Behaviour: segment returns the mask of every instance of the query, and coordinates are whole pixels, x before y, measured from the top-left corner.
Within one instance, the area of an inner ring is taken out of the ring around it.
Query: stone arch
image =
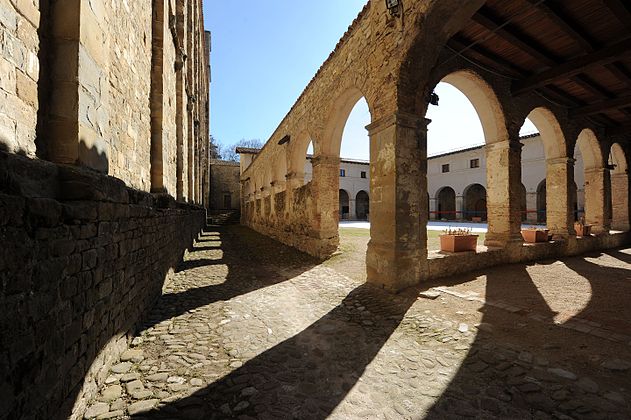
[[[339,189],[339,218],[340,220],[349,218],[350,208],[350,197],[347,191],[343,189]]]
[[[478,183],[472,184],[466,187],[463,193],[464,208],[463,215],[466,220],[478,220],[483,221],[487,220],[487,192],[485,187]]]
[[[302,130],[296,137],[291,139],[289,147],[287,151],[287,175],[291,177],[302,178],[302,179],[298,186],[302,185],[304,180],[304,168],[309,144],[313,142],[313,138],[308,130]]]
[[[575,147],[579,150],[583,161],[585,181],[585,190],[584,194],[585,200],[584,207],[585,213],[584,217],[586,223],[592,225],[592,232],[597,234],[608,232],[611,221],[607,214],[607,190],[609,187],[608,179],[609,175],[604,166],[603,154],[597,136],[591,129],[587,128],[582,130],[578,136]]]
[[[486,144],[491,144],[507,140],[509,137],[503,108],[494,90],[489,83],[484,80],[478,73],[468,69],[453,72],[446,75],[440,81],[450,84],[462,92],[467,98],[473,106],[480,120],[484,134]]]
[[[356,218],[360,220],[367,220],[369,217],[369,204],[370,202],[369,195],[365,190],[360,190],[357,194],[355,199],[356,213]]]
[[[562,129],[554,113],[548,109],[543,107],[537,107],[530,112],[527,117],[535,126],[538,130],[544,147],[544,155],[547,160],[551,159],[567,157],[567,143]]]
[[[576,143],[576,146],[582,155],[585,171],[602,168],[604,167],[603,157],[600,145],[596,134],[590,129],[583,129],[578,136]]]
[[[353,86],[344,90],[334,101],[331,105],[322,138],[318,142],[314,142],[314,156],[322,155],[340,157],[340,152],[343,132],[351,112],[357,103],[362,97],[366,100],[372,120],[374,114],[373,110],[372,103],[367,96],[363,94],[361,90]]]
[[[439,220],[444,219],[448,220],[452,220],[456,219],[456,195],[455,191],[452,187],[448,186],[444,186],[439,189],[436,194],[436,203],[437,219]]]
[[[625,231],[629,230],[629,192],[628,169],[626,157],[625,153],[620,144],[614,143],[611,147],[609,161],[609,168],[612,168],[610,174],[610,193],[608,197],[608,204],[611,214],[611,227],[615,230]]]

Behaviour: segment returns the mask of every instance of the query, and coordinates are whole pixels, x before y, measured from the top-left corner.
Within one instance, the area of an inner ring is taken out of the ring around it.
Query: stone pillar
[[[612,229],[622,231],[627,231],[630,229],[629,220],[629,189],[628,174],[624,173],[612,173],[611,176],[612,211]]]
[[[575,236],[575,231],[573,225],[574,220],[573,211],[573,199],[572,190],[574,183],[574,159],[565,157],[563,158],[555,158],[546,160],[546,221],[547,227],[555,240],[567,238],[571,236]]]
[[[286,201],[285,205],[286,211],[290,216],[293,215],[293,204],[295,191],[299,188],[304,185],[304,180],[305,176],[304,173],[291,172],[286,175],[286,181],[285,185],[287,193],[286,194]]]
[[[510,243],[522,242],[521,233],[520,195],[521,185],[521,150],[522,144],[518,141],[506,141],[486,145],[487,173],[487,196],[488,232],[486,236],[485,245],[491,247],[504,247]]]
[[[317,253],[324,255],[334,252],[337,248],[339,241],[338,233],[339,217],[339,173],[340,159],[336,156],[319,155],[312,159],[313,176],[312,181],[312,191],[316,208],[315,217],[312,221],[312,231],[315,235],[316,239],[322,240],[321,248]]]
[[[526,207],[528,212],[527,215],[527,222],[532,223],[537,223],[537,192],[527,192],[526,197]]]
[[[350,198],[349,196],[349,220],[355,220],[357,219],[356,210],[356,199],[354,198]]]
[[[585,169],[585,222],[592,225],[592,233],[597,234],[608,233],[610,228],[610,222],[606,214],[606,183],[607,177],[605,173],[606,169],[602,168]]]
[[[164,46],[164,0],[153,0],[152,5],[153,12],[152,27],[152,53],[151,76],[150,106],[151,128],[151,192],[160,193],[165,192],[163,166],[164,162],[163,155],[163,103],[164,83],[163,66],[164,54],[163,50]]]
[[[410,114],[396,113],[374,122],[367,127],[370,137],[370,158],[371,238],[368,246],[366,262],[367,266],[367,281],[392,291],[398,291],[419,283],[427,270],[427,235],[426,231],[428,202],[427,191],[427,125],[430,120]]]
[[[456,207],[456,217],[455,215],[456,220],[464,220],[464,197],[462,196],[456,196],[456,201],[455,199]]]
[[[437,207],[437,200],[434,198],[430,198],[429,201],[429,211],[430,211],[429,215],[429,219],[434,220],[440,219],[440,215],[436,215]]]

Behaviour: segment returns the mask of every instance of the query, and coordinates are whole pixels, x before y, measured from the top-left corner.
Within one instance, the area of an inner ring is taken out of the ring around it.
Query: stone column
[[[455,215],[456,220],[464,220],[464,197],[462,196],[456,196],[456,201],[455,199],[456,207],[456,217]]]
[[[537,223],[537,192],[527,192],[526,197],[526,207],[528,212],[527,215],[527,222],[532,223]]]
[[[410,114],[396,113],[374,122],[367,127],[370,137],[370,160],[371,236],[367,252],[367,281],[392,291],[398,291],[419,283],[427,270],[427,235],[426,231],[427,217],[427,125],[430,120]]]
[[[286,201],[285,205],[286,211],[291,217],[293,214],[293,204],[295,191],[303,185],[305,176],[304,173],[292,172],[286,175],[286,182],[285,184],[287,193],[286,194]]]
[[[434,198],[430,198],[429,201],[429,211],[430,211],[429,215],[429,219],[434,220],[440,219],[440,215],[438,215],[435,213],[437,210],[437,200]]]
[[[628,197],[629,191],[628,174],[624,173],[612,173],[611,176],[612,211],[612,226],[613,230],[626,231],[630,230],[629,221],[629,201]]]
[[[549,159],[546,162],[546,221],[547,227],[555,240],[567,238],[571,236],[575,236],[575,231],[573,225],[574,220],[573,211],[573,201],[572,190],[574,183],[574,159],[565,157]]]
[[[356,199],[354,198],[350,198],[349,196],[349,220],[355,220],[357,219],[356,210]]]
[[[339,219],[339,173],[340,159],[336,156],[319,155],[312,159],[313,176],[312,181],[312,191],[316,208],[315,217],[311,224],[312,231],[315,236],[320,242],[318,253],[323,256],[332,253],[336,250],[339,243],[338,231]]]
[[[610,222],[606,214],[606,193],[605,193],[607,177],[605,173],[606,169],[602,168],[585,169],[585,222],[592,225],[592,233],[596,234],[609,233]]]
[[[522,241],[521,234],[520,195],[521,185],[521,150],[522,144],[518,141],[507,140],[486,145],[487,173],[487,198],[488,232],[486,236],[485,245],[491,247],[504,247],[510,243],[517,243]]]

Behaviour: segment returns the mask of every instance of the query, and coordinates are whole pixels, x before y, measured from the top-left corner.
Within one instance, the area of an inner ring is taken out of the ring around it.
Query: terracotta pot
[[[449,252],[453,252],[476,251],[477,247],[477,243],[478,235],[454,235],[444,234],[440,236],[440,243],[441,251]]]
[[[579,223],[575,223],[574,228],[575,226],[576,235],[579,237],[588,236],[592,233],[591,232],[592,225],[583,224]]]
[[[545,242],[549,240],[548,230],[538,229],[525,229],[521,231],[523,240],[528,243]]]

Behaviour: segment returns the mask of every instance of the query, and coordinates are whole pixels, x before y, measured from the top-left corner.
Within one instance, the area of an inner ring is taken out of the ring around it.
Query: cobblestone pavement
[[[352,280],[306,256],[241,227],[209,228],[189,255],[119,364],[114,366],[98,399],[89,405],[85,418],[208,419],[230,418],[249,419],[411,419],[494,418],[517,419],[631,419],[631,346],[529,318],[518,312],[426,287],[394,296]],[[501,287],[502,276],[511,276],[510,265],[489,273],[488,287]],[[454,278],[435,287],[460,280]]]

